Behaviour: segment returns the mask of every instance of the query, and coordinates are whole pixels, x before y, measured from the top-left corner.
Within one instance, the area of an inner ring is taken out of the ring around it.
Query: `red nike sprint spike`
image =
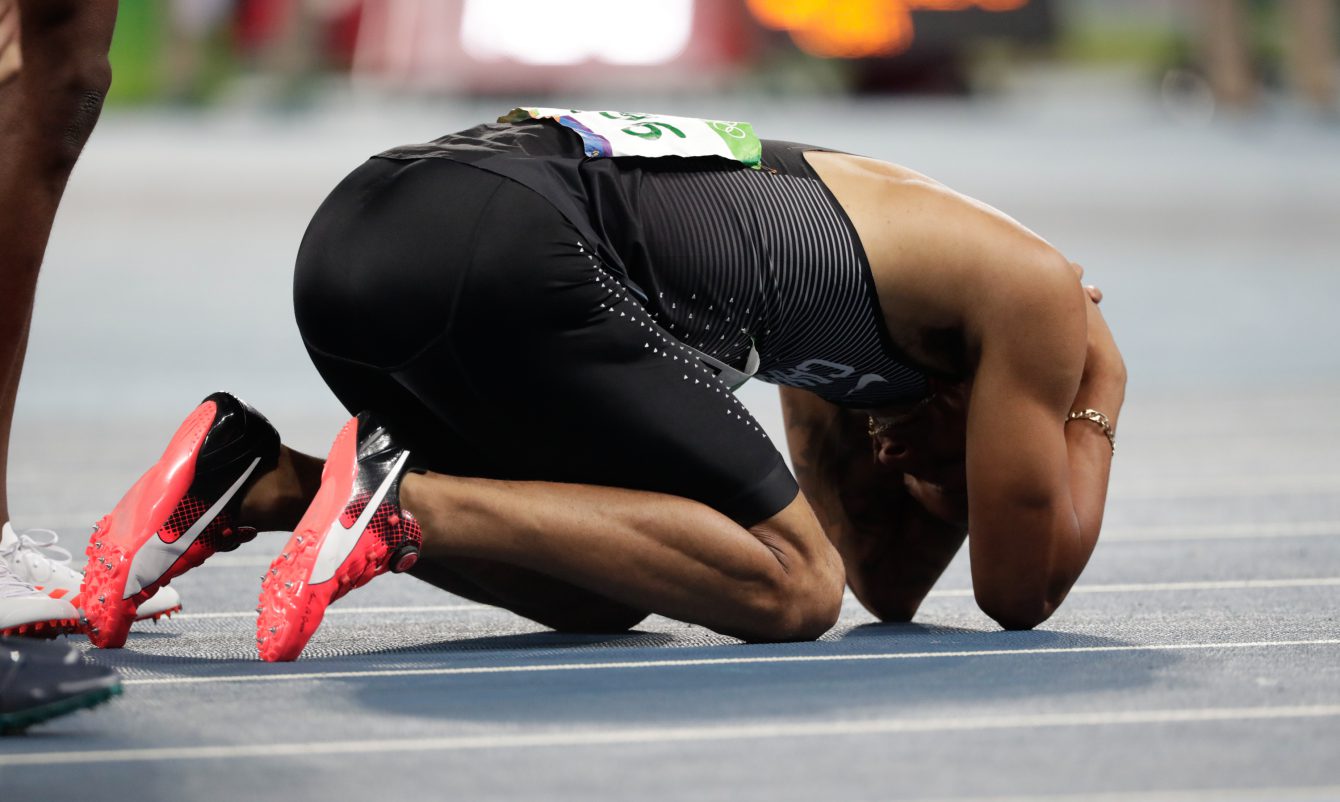
[[[163,586],[221,550],[229,550],[256,535],[254,530],[233,526],[232,515],[250,482],[278,464],[279,434],[261,414],[228,393],[216,393],[208,397],[179,427],[162,456],[95,527],[86,550],[88,558],[80,594],[90,640],[101,649],[123,647],[139,605]]]
[[[282,552],[263,577],[257,628],[257,646],[261,659],[270,662],[296,660],[322,622],[327,606],[386,571],[403,572],[415,564],[422,538],[418,522],[399,504],[399,485],[410,454],[392,441],[388,432],[364,412],[344,425],[330,450],[317,494]]]

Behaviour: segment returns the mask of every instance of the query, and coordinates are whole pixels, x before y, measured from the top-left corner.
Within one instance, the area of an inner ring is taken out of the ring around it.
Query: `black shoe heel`
[[[396,573],[402,573],[408,570],[417,562],[419,554],[419,550],[417,546],[410,544],[406,544],[399,547],[393,554],[389,562],[390,571]]]

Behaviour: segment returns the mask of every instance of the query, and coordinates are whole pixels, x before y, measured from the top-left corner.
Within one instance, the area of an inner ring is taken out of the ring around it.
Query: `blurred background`
[[[978,96],[1008,91],[1017,72],[1041,69],[1121,70],[1137,74],[1179,112],[1208,118],[1218,107],[1247,110],[1281,89],[1324,112],[1333,110],[1336,98],[1336,7],[1331,0],[695,0],[589,0],[577,12],[564,4],[526,0],[137,0],[123,4],[113,57],[117,78],[111,98],[121,104],[261,103],[278,108],[300,108],[345,91],[447,97],[514,93],[563,95],[574,91],[831,93]]]
[[[1340,327],[1332,307],[1340,287],[1340,121],[1336,111],[1340,2],[1333,0],[587,0],[575,5],[542,0],[122,0],[112,55],[115,76],[107,110],[73,177],[44,268],[13,448],[12,495],[19,524],[80,528],[97,518],[152,459],[181,415],[212,389],[232,389],[271,415],[292,445],[323,454],[343,414],[309,365],[293,324],[289,294],[292,264],[305,224],[328,190],[367,155],[490,120],[521,102],[748,120],[766,137],[810,142],[906,164],[1007,212],[1055,243],[1106,291],[1105,311],[1127,358],[1131,379],[1111,515],[1118,520],[1255,515],[1251,487],[1340,487],[1340,463],[1319,426],[1340,396]],[[1233,487],[1219,506],[1171,512],[1156,503],[1161,487]],[[742,396],[781,444],[775,391],[752,383]]]
[[[298,683],[131,688],[121,705],[84,720],[96,748],[398,737],[516,734],[530,727],[606,727],[935,716],[948,731],[796,741],[715,741],[447,754],[371,761],[287,750],[285,760],[95,763],[27,774],[35,798],[161,798],[344,798],[357,788],[400,799],[399,787],[462,788],[465,800],[536,787],[513,798],[645,798],[778,799],[874,798],[1065,799],[1336,799],[1336,663],[1325,645],[1340,627],[1336,569],[1340,503],[1340,117],[1337,112],[1337,0],[244,0],[121,0],[110,102],[70,182],[43,269],[11,450],[10,497],[17,528],[52,527],[77,555],[95,522],[159,454],[177,423],[206,393],[227,388],[267,413],[292,447],[322,455],[346,416],[309,363],[292,318],[290,276],[305,225],[328,191],[370,154],[489,121],[521,103],[748,120],[763,137],[807,142],[905,164],[1010,214],[1088,268],[1131,375],[1101,543],[1076,596],[1038,632],[1001,635],[972,605],[965,549],[914,627],[840,627],[814,654],[1024,646],[1016,657],[751,668],[732,665],[720,673],[493,674],[418,682],[350,679]],[[588,660],[660,658],[677,646],[700,656],[796,653],[740,650],[658,620],[632,639],[535,636],[515,617],[451,608],[452,599],[413,581],[385,581],[352,604],[384,604],[326,625],[316,671]],[[268,537],[179,581],[188,613],[106,659],[153,683],[254,671],[250,641],[254,579],[285,538]],[[1121,714],[1223,704],[1312,716],[1112,726]],[[998,715],[1044,715],[1098,710],[1101,728],[972,729]],[[775,389],[753,381],[739,395],[784,450]],[[1037,656],[1058,647],[1190,642],[1194,651]],[[349,325],[375,327],[396,310],[371,309]],[[1198,648],[1247,641],[1270,650]],[[58,734],[27,749],[66,749]]]

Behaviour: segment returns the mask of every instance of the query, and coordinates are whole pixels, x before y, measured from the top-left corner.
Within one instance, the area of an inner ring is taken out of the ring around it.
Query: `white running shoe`
[[[77,615],[82,616],[83,612],[79,594],[83,576],[81,572],[70,567],[71,553],[56,544],[58,537],[52,530],[36,529],[18,533],[7,522],[0,531],[0,570],[6,567],[21,581],[56,600],[66,601],[77,609]],[[180,595],[172,587],[165,586],[139,606],[135,620],[157,620],[181,611]]]
[[[16,635],[49,638],[80,631],[79,611],[66,600],[53,598],[39,591],[13,574],[4,560],[0,560],[0,636]]]

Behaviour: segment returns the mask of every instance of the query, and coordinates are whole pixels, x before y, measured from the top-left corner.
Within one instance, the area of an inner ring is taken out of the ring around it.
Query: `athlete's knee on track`
[[[867,579],[860,587],[852,586],[864,607],[883,623],[907,623],[913,620],[926,596],[928,590],[923,587],[908,587],[900,583]]]
[[[757,616],[755,624],[740,635],[744,640],[755,642],[814,641],[830,629],[837,621],[840,608],[841,592],[834,593],[816,582],[808,587],[792,587],[760,597],[756,606]]]
[[[834,580],[831,572],[811,566],[800,568],[793,565],[772,581],[757,584],[750,592],[750,623],[737,635],[747,641],[766,642],[815,640],[833,627],[838,618],[842,596],[841,579]]]
[[[744,635],[746,640],[773,641],[814,640],[832,628],[839,616],[845,585],[845,574],[839,555],[824,535],[808,506],[801,498],[802,510],[794,505],[782,514],[750,529],[752,534],[777,554],[778,570],[772,571],[752,588],[750,593],[754,624]]]

